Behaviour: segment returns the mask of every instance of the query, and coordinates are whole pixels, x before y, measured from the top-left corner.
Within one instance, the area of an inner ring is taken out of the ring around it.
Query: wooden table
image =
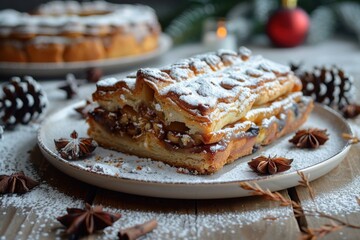
[[[67,207],[79,207],[85,202],[102,205],[113,211],[122,213],[122,217],[114,226],[84,239],[116,239],[116,234],[119,229],[154,218],[158,220],[159,224],[158,228],[144,238],[147,239],[298,239],[303,228],[317,228],[331,221],[322,218],[310,217],[304,217],[296,218],[291,206],[284,207],[260,197],[251,197],[215,200],[181,200],[154,198],[130,195],[98,188],[79,181],[64,174],[52,166],[41,154],[39,149],[36,145],[34,132],[34,138],[18,140],[19,146],[14,146],[15,152],[10,153],[3,149],[0,156],[0,174],[11,168],[27,171],[36,175],[45,189],[53,189],[71,204]],[[311,183],[316,195],[315,201],[311,201],[306,188],[302,187],[295,187],[279,192],[287,198],[300,202],[306,207],[323,211],[334,217],[360,226],[360,205],[355,197],[360,197],[360,143],[353,146],[348,155],[340,165],[323,177]],[[52,196],[38,196],[39,199],[29,199],[23,202],[39,201],[39,205],[51,209],[53,203],[54,211],[38,215],[42,210],[38,208],[21,204],[25,196],[0,197],[0,239],[44,239],[65,238],[61,226],[54,216],[59,216],[65,214],[65,208],[59,212],[62,202],[51,202]],[[340,64],[339,59],[346,63],[360,61],[360,46],[355,43],[343,40],[337,40],[325,43],[319,46],[305,47],[287,50],[280,50],[255,48],[255,52],[262,51],[266,57],[284,62],[289,60],[292,52],[309,65],[318,61],[326,64],[332,62]],[[65,101],[63,95],[56,88],[58,82],[43,82],[43,84],[50,97],[51,105],[49,114],[58,108],[88,96],[94,87],[92,86],[83,87],[79,98],[72,101]],[[324,239],[360,239],[360,229],[344,228],[336,232],[330,234]],[[185,56],[199,46],[189,46],[176,49],[172,51],[160,61],[167,62],[175,56]],[[359,70],[352,65],[345,65],[355,75],[356,81],[360,82]],[[324,57],[325,51],[336,51],[335,45],[342,51]],[[18,159],[23,162],[7,164],[10,158]],[[352,122],[353,126],[360,126],[360,118]],[[24,153],[25,149],[32,149],[29,154]],[[357,134],[360,134],[360,127],[357,127]],[[316,49],[323,49],[319,53]]]

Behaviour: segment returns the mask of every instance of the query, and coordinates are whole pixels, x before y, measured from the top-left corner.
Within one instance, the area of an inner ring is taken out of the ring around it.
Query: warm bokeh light
[[[216,32],[218,37],[221,38],[225,38],[227,35],[227,30],[223,23],[219,23],[218,26],[217,30]]]

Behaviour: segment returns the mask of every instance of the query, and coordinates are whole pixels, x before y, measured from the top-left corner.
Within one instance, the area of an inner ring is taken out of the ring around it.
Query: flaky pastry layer
[[[253,108],[273,101],[279,97],[301,90],[301,84],[287,66],[280,65],[258,56],[251,56],[249,50],[243,48],[238,52],[221,50],[217,52],[192,57],[160,69],[141,69],[136,73],[122,79],[110,78],[97,83],[97,89],[92,98],[99,103],[101,107],[109,111],[114,111],[119,108],[130,106],[136,111],[144,104],[158,112],[167,124],[175,121],[184,123],[191,133],[205,134],[218,131],[227,125],[236,122],[245,117],[248,112]]]
[[[288,67],[270,61],[260,56],[252,56],[251,51],[241,47],[238,52],[220,50],[216,52],[192,57],[159,69],[143,68],[123,79],[111,78],[99,82],[92,99],[100,105],[90,113],[88,120],[90,126],[88,133],[102,146],[124,152],[161,161],[179,167],[184,167],[202,174],[208,174],[220,170],[224,165],[253,152],[260,146],[269,144],[280,137],[296,129],[305,122],[313,107],[312,98],[304,97],[301,91],[302,85]]]
[[[290,107],[283,108],[280,112],[267,118],[263,118],[257,125],[249,121],[238,123],[242,128],[237,128],[235,124],[227,129],[226,133],[220,141],[214,143],[206,144],[201,141],[192,145],[184,145],[181,137],[189,135],[182,133],[168,135],[175,132],[165,129],[157,129],[155,124],[146,128],[145,123],[144,127],[146,130],[141,132],[127,131],[121,128],[116,128],[116,123],[110,126],[107,122],[104,121],[102,111],[107,115],[112,114],[101,108],[92,113],[88,120],[90,127],[88,132],[101,146],[112,149],[136,155],[142,157],[149,157],[155,160],[159,160],[174,166],[181,167],[196,171],[201,174],[206,174],[213,173],[221,169],[224,165],[232,162],[238,158],[252,153],[261,145],[267,145],[284,135],[295,130],[305,122],[313,107],[313,102],[309,99],[305,98]]]

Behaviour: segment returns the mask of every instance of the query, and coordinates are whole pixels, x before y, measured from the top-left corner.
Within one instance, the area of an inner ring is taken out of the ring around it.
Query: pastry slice
[[[218,171],[225,165],[241,157],[252,153],[261,145],[270,144],[280,137],[299,128],[306,120],[313,107],[312,99],[302,96],[300,81],[288,67],[272,62],[260,56],[252,56],[250,50],[242,47],[238,52],[223,50],[184,59],[164,68],[143,68],[123,79],[109,78],[98,82],[92,99],[100,105],[90,113],[88,120],[89,128],[88,133],[103,147],[164,162],[173,166],[182,167],[201,174],[209,174]]]

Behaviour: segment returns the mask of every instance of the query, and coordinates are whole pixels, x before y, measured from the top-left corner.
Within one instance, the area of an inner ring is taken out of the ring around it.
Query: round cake
[[[158,40],[161,30],[154,10],[148,6],[140,5],[114,4],[101,1],[85,2],[79,3],[75,1],[53,1],[40,6],[34,14],[22,13],[9,9],[0,11],[0,62],[66,62],[98,60],[140,54],[155,50],[158,45]]]

